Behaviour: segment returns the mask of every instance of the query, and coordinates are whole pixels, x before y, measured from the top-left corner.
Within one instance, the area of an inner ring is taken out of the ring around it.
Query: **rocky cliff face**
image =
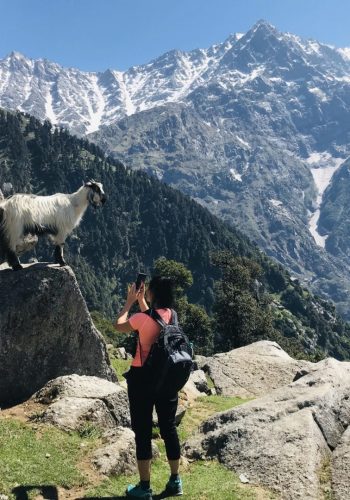
[[[279,32],[271,25],[260,22],[240,38],[195,81],[188,92],[179,99],[143,110],[121,119],[115,125],[103,126],[91,138],[132,168],[142,168],[189,195],[223,219],[237,226],[263,249],[288,268],[316,291],[332,298],[344,314],[348,315],[347,292],[349,281],[347,243],[349,232],[346,225],[347,201],[340,193],[346,188],[337,180],[349,170],[346,161],[349,155],[350,66],[344,52],[316,42],[302,40],[293,35]]]
[[[46,382],[59,376],[72,374],[85,375],[92,375],[109,380],[117,380],[111,368],[104,340],[93,324],[73,272],[69,267],[60,268],[56,266],[43,264],[27,266],[22,271],[0,270],[0,407],[23,400],[45,385]]]

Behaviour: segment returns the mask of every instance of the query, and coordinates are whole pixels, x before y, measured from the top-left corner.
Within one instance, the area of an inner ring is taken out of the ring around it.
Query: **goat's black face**
[[[100,207],[105,203],[107,198],[103,190],[103,188],[102,184],[95,181],[89,181],[84,184],[89,190],[88,194],[88,198],[89,202],[94,208]]]

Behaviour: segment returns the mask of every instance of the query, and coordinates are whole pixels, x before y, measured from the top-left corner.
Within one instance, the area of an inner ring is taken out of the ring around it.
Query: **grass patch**
[[[88,423],[79,432],[67,433],[53,427],[29,423],[25,424],[16,420],[0,419],[0,492],[6,494],[12,500],[11,490],[16,486],[49,485],[70,489],[76,487],[84,487],[86,497],[109,497],[123,496],[127,483],[138,482],[138,476],[113,476],[104,480],[99,484],[93,487],[80,468],[92,450],[100,441],[100,430]],[[260,488],[249,485],[242,485],[237,476],[216,461],[212,461],[197,461],[183,466],[181,473],[185,489],[184,499],[201,500],[263,500],[274,498]],[[204,396],[197,399],[187,411],[179,427],[180,441],[187,439],[200,423],[214,413],[234,407],[247,401],[240,398],[217,396]],[[163,440],[156,440],[161,456],[154,461],[152,468],[152,487],[157,494],[161,492],[169,477],[169,470],[166,458]],[[119,377],[129,366],[131,361],[115,359],[115,368]],[[34,489],[28,493],[28,499],[34,500],[40,492]]]
[[[103,431],[99,428],[94,425],[87,422],[85,424],[81,426],[77,432],[80,438],[85,439],[91,439],[93,440],[101,437],[103,433]]]
[[[215,389],[215,385],[214,385],[213,381],[210,376],[206,373],[205,376],[206,376],[207,384],[209,389]]]
[[[181,442],[185,441],[202,422],[215,413],[227,410],[250,400],[237,397],[231,397],[225,396],[213,395],[211,396],[203,396],[196,399],[192,407],[188,408],[178,428],[179,436]]]
[[[230,500],[264,500],[275,498],[267,492],[266,493],[251,486],[243,486],[236,475],[221,465],[216,461],[197,461],[189,465],[186,470],[182,470],[181,475],[183,482],[184,492],[183,499],[190,500]],[[86,497],[114,497],[124,495],[127,484],[136,484],[139,479],[137,474],[130,476],[124,476],[112,477],[106,480],[97,487],[87,492]],[[169,477],[169,469],[164,456],[162,452],[162,456],[152,464],[152,486],[153,492],[157,494],[161,493]]]
[[[190,464],[181,470],[185,493],[183,498],[190,500],[233,500],[262,500],[275,498],[263,489],[242,484],[236,475],[217,462],[213,461],[197,461]],[[204,396],[195,400],[192,407],[188,409],[178,429],[181,442],[188,438],[203,420],[217,412],[232,408],[247,401],[243,398],[219,396]],[[86,493],[85,497],[115,497],[124,495],[127,484],[131,483],[136,484],[139,480],[138,475],[127,476],[122,475],[109,477],[99,485],[91,489]],[[169,469],[166,458],[163,440],[157,439],[156,442],[160,451],[161,456],[153,461],[152,468],[152,487],[154,492],[158,494],[162,491],[169,477]]]
[[[23,485],[54,485],[69,488],[84,485],[86,481],[83,475],[78,468],[78,463],[84,453],[92,446],[94,441],[80,438],[76,433],[68,434],[52,427],[40,427],[36,430],[30,425],[24,424],[15,420],[0,419],[0,492],[9,495],[14,486]],[[80,446],[83,441],[85,445],[84,450]]]
[[[119,382],[126,379],[123,377],[123,373],[125,373],[130,367],[132,360],[130,359],[125,360],[123,359],[118,359],[110,355],[111,364],[115,371],[117,375]]]
[[[331,500],[334,498],[332,492],[332,476],[331,461],[330,457],[324,457],[320,468],[318,472],[320,482],[321,492],[322,492],[320,498],[323,500]]]

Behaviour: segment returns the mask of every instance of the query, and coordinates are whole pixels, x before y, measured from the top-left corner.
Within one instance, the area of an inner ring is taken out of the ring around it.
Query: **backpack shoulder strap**
[[[163,319],[157,312],[155,309],[149,309],[143,312],[143,313],[149,316],[150,317],[159,324],[161,328],[163,328],[168,325],[167,324]]]
[[[171,319],[170,324],[176,326],[178,326],[178,317],[177,312],[173,309],[171,309]]]

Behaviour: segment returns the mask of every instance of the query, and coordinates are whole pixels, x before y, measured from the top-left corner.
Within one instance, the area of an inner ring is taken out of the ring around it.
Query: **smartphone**
[[[142,283],[146,283],[145,282],[147,275],[148,274],[143,273],[139,273],[136,280],[136,290],[139,290],[141,286]]]

